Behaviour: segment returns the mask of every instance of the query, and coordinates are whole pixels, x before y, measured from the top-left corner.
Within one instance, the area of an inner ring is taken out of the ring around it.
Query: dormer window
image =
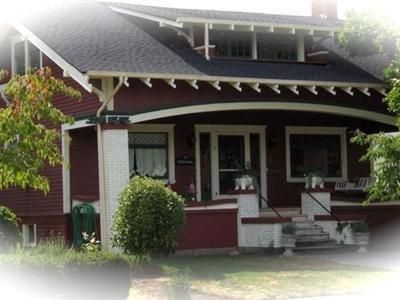
[[[257,33],[257,49],[258,59],[267,60],[280,60],[297,61],[297,43],[295,35],[273,34],[265,34]]]
[[[217,31],[213,31],[210,38],[210,44],[215,45],[215,56],[219,57],[232,58],[251,58],[251,38],[248,34],[239,32]]]
[[[42,56],[40,50],[28,41],[24,40],[20,37],[16,37],[12,39],[12,73],[22,75],[27,74],[29,70],[33,70],[38,69],[42,67]]]
[[[297,36],[293,34],[265,33],[255,32],[244,32],[220,30],[212,30],[210,33],[210,44],[215,46],[214,57],[227,58],[254,59],[263,60],[288,61],[295,61],[299,58],[297,56],[298,46]]]

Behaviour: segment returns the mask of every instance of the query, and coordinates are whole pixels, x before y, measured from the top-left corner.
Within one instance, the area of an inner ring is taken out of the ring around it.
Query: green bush
[[[7,250],[11,247],[16,245],[21,239],[21,234],[18,225],[18,219],[15,214],[8,208],[4,206],[0,206],[0,252]]]
[[[356,223],[351,223],[350,226],[353,233],[365,233],[369,232],[368,224],[364,222],[354,222]]]
[[[282,228],[282,232],[283,234],[294,235],[296,231],[296,229],[295,225],[291,223],[286,223],[288,224],[283,224]]]
[[[185,224],[184,211],[184,199],[168,188],[166,188],[162,182],[148,178],[135,176],[129,183],[119,197],[119,206],[114,217],[113,232],[113,245],[121,248],[127,253],[138,255],[142,255],[167,253],[175,248],[177,236],[182,230]]]

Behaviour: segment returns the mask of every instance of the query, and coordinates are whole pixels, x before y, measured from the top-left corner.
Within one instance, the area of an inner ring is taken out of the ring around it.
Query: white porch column
[[[102,220],[101,223],[101,237],[102,245],[105,249],[109,249],[111,246],[110,240],[112,236],[112,232],[111,229],[113,221],[113,216],[117,208],[118,204],[117,200],[120,193],[126,186],[129,180],[129,156],[128,129],[123,127],[112,126],[103,128],[102,133],[103,146],[104,182],[103,190],[104,192],[104,199],[101,204],[101,211],[100,216]]]

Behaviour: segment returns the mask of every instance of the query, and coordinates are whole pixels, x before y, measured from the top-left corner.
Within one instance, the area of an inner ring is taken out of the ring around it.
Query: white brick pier
[[[101,238],[103,247],[110,248],[110,240],[112,236],[111,228],[112,228],[113,217],[118,205],[117,200],[120,193],[126,186],[129,180],[129,160],[128,129],[105,128],[102,132],[103,142],[104,179],[104,200],[101,204]]]
[[[237,198],[238,206],[238,238],[239,248],[245,249],[258,248],[278,248],[282,247],[281,236],[282,224],[278,223],[263,223],[262,219],[260,219],[259,200],[256,192],[245,190],[247,191],[241,191],[235,192],[234,196]]]

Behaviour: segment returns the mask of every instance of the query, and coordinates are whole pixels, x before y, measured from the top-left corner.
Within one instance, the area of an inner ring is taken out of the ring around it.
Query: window
[[[297,60],[297,44],[295,35],[271,34],[257,34],[257,53],[258,59],[271,60],[290,60],[294,61]]]
[[[210,44],[215,45],[215,55],[218,57],[244,58],[251,58],[251,36],[247,33],[236,32],[218,31],[211,31]]]
[[[171,184],[175,183],[174,166],[173,132],[173,125],[135,125],[133,129],[129,132],[129,168],[131,176],[135,175],[146,176],[162,180]]]
[[[36,224],[23,224],[22,227],[23,241],[23,245],[26,247],[32,247],[36,246],[37,240],[37,235],[36,231],[37,227]]]
[[[13,74],[17,74],[24,75],[30,70],[38,69],[42,67],[42,56],[40,50],[28,41],[24,40],[20,37],[14,37],[12,40],[12,70]]]
[[[313,172],[318,173],[327,181],[347,180],[346,138],[346,128],[318,127],[286,127],[286,148],[287,180],[290,182],[303,182],[305,175]]]

